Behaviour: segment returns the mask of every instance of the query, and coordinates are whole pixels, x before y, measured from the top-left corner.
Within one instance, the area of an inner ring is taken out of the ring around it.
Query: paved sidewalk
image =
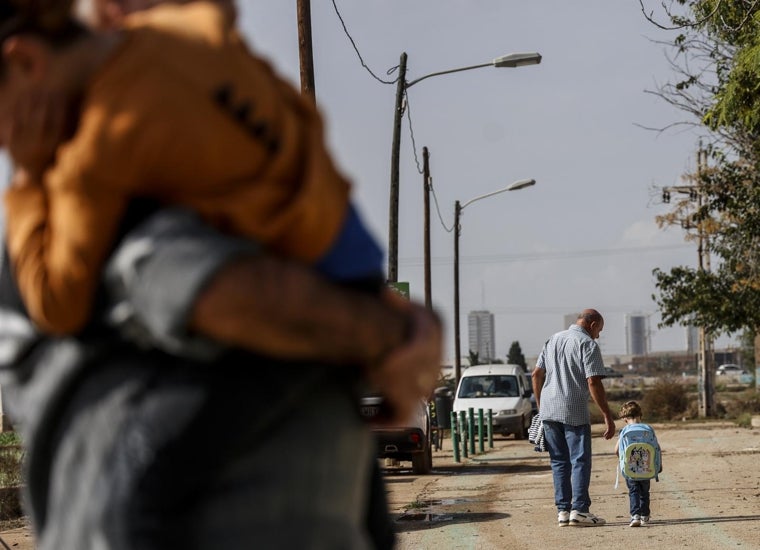
[[[741,429],[725,424],[656,426],[663,451],[664,472],[659,483],[652,483],[652,524],[638,529],[629,527],[627,490],[622,480],[619,489],[614,488],[617,459],[613,453],[615,441],[595,437],[591,488],[592,512],[608,520],[604,527],[558,527],[553,499],[552,478],[547,454],[535,452],[527,441],[497,439],[493,450],[465,459],[459,465],[453,461],[450,439],[445,442],[444,450],[435,453],[433,474],[415,477],[408,469],[385,469],[400,549],[478,549],[503,548],[515,549],[630,548],[640,544],[660,548],[714,549],[719,548],[760,548],[760,430]],[[593,432],[599,435],[604,428],[595,425]]]

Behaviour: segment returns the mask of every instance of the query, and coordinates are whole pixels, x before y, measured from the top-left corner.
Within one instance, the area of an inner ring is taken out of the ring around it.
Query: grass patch
[[[24,450],[22,446],[20,437],[14,432],[2,432],[0,436],[0,521],[13,520],[20,518],[23,514],[21,507],[20,488],[23,484],[22,471],[22,464],[24,456]]]
[[[19,446],[22,444],[21,437],[15,432],[2,432],[0,435],[0,447],[5,446]]]

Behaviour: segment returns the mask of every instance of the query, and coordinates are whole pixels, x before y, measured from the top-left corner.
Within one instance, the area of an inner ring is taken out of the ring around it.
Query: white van
[[[518,365],[494,364],[490,365],[480,365],[469,367],[462,373],[455,397],[453,408],[457,413],[473,408],[476,416],[479,409],[484,409],[484,418],[487,418],[487,410],[492,409],[493,432],[505,435],[514,434],[516,439],[526,439],[532,419],[533,411],[530,399],[532,389],[522,368]]]

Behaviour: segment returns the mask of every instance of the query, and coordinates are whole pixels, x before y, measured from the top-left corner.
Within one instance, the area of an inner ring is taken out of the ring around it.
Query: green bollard
[[[454,458],[455,462],[460,463],[459,435],[457,428],[457,416],[455,411],[451,411],[450,416],[453,453]]]
[[[475,423],[474,414],[474,408],[470,407],[468,410],[468,438],[470,449],[470,454],[475,456],[475,444],[474,421]]]
[[[487,418],[488,423],[487,427],[488,431],[488,436],[489,448],[494,449],[493,436],[493,413],[492,409],[488,409]]]
[[[481,407],[478,411],[478,429],[479,449],[479,453],[485,453],[484,444],[484,413]]]
[[[460,430],[462,446],[462,456],[466,458],[468,457],[467,441],[468,437],[467,430],[467,413],[464,411],[460,411]]]

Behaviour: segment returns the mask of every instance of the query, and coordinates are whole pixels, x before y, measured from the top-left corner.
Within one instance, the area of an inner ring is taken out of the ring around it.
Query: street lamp
[[[455,204],[454,235],[454,323],[455,345],[455,377],[457,385],[461,377],[460,325],[459,320],[459,240],[461,231],[460,222],[460,216],[463,209],[474,202],[498,194],[508,191],[513,191],[518,190],[535,185],[536,181],[533,179],[524,179],[517,181],[506,187],[471,199],[462,204],[457,200]]]
[[[404,51],[400,58],[395,104],[391,162],[389,213],[388,272],[388,282],[397,282],[398,276],[398,221],[399,199],[399,168],[401,123],[404,109],[403,101],[406,90],[417,83],[431,77],[470,70],[490,66],[500,68],[504,67],[511,68],[539,64],[543,57],[538,53],[514,53],[495,58],[489,63],[475,65],[431,73],[410,82],[406,82],[407,55]]]

